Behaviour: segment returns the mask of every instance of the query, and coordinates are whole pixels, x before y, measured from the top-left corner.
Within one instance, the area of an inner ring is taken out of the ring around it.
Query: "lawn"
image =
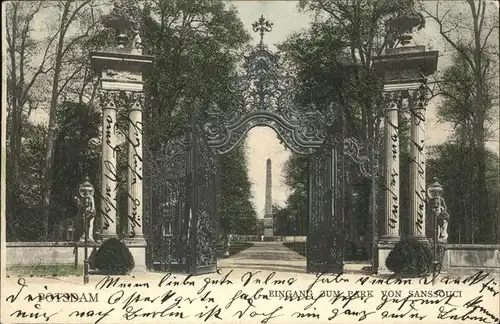
[[[74,264],[48,265],[44,264],[40,264],[38,265],[16,265],[8,266],[6,270],[8,276],[40,277],[67,276],[83,276],[83,265],[79,265],[75,268]]]

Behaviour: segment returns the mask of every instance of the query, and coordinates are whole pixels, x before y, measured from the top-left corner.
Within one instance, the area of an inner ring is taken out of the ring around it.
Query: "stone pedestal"
[[[265,215],[264,222],[264,236],[267,237],[272,237],[274,234],[273,225],[272,214],[271,217],[266,217]]]
[[[135,266],[131,274],[138,273],[142,273],[147,271],[146,260],[146,254],[147,244],[143,237],[142,239],[126,239],[125,242],[134,259]]]
[[[379,242],[377,245],[377,269],[373,272],[377,274],[391,274],[392,272],[386,266],[386,260],[389,254],[392,250],[394,247],[396,243],[394,242]]]

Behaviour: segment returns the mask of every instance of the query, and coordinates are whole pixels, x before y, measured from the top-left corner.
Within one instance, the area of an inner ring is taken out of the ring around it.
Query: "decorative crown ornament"
[[[407,12],[401,13],[395,17],[389,19],[386,23],[386,27],[388,31],[388,39],[389,47],[393,49],[395,42],[396,38],[402,46],[409,45],[412,39],[412,34],[415,29],[418,30],[422,29],[425,25],[425,20],[424,16],[420,13],[416,11],[412,10]]]
[[[264,33],[272,31],[272,29],[273,23],[272,23],[265,18],[263,14],[262,14],[260,18],[255,22],[252,25],[253,31],[256,32],[260,33],[260,45],[263,46],[263,41]]]
[[[103,25],[116,31],[116,40],[118,44],[117,48],[122,49],[126,47],[136,48],[136,43],[140,42],[138,23],[135,17],[134,7],[134,3],[126,4],[127,0],[114,1],[112,11],[107,15],[103,17]],[[133,36],[134,38],[131,45],[130,40]]]

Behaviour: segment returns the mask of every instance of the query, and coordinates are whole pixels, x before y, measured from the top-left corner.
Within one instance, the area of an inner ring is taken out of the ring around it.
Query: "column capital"
[[[98,91],[98,95],[99,99],[102,109],[112,109],[116,110],[118,108],[120,97],[120,91],[114,90],[105,90],[101,89]]]
[[[413,89],[408,91],[408,100],[410,111],[417,109],[425,109],[425,107],[427,100],[428,89],[423,86],[421,86],[421,87],[417,89]]]
[[[383,94],[382,94],[384,102],[387,104],[396,103],[396,104],[400,102],[403,98],[403,90],[399,89],[401,90],[384,90]]]
[[[127,105],[129,111],[142,111],[143,109],[144,104],[145,96],[144,92],[134,91],[126,91],[125,93],[126,99],[128,104]]]

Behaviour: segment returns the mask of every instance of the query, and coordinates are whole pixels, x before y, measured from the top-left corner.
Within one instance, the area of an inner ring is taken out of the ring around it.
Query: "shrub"
[[[110,238],[103,243],[97,251],[95,255],[95,267],[105,274],[116,275],[128,274],[133,269],[135,265],[133,257],[128,248],[119,240],[115,238]]]
[[[432,270],[433,260],[433,254],[431,248],[428,243],[422,242],[415,239],[415,238],[406,237],[401,239],[401,241],[397,243],[389,254],[386,260],[386,267],[396,274],[413,275],[417,275],[419,276],[427,274]]]

